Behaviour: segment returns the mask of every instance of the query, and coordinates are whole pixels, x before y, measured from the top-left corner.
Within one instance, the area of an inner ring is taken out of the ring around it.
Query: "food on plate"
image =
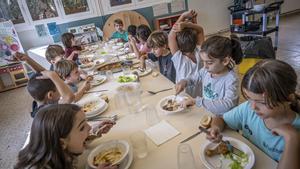
[[[210,157],[217,155],[223,154],[224,155],[230,152],[226,143],[222,142],[219,144],[218,145],[218,146],[213,149],[206,149],[205,151],[205,155],[206,155]]]
[[[164,110],[170,111],[174,111],[178,109],[180,105],[180,104],[176,102],[178,101],[171,99],[169,99],[166,104],[162,107]]]
[[[212,117],[207,115],[205,115],[201,118],[200,123],[200,125],[205,128],[210,128],[211,123],[212,121]]]
[[[102,99],[107,103],[109,103],[109,100],[107,95],[103,94],[99,97]]]
[[[84,104],[82,108],[82,109],[84,113],[89,112],[90,112],[96,109],[97,103],[95,102],[91,102]]]
[[[122,82],[120,83],[127,82],[132,82],[136,80],[136,77],[134,76],[119,76],[118,78],[118,82]]]
[[[99,71],[104,71],[116,69],[120,69],[121,67],[121,63],[119,62],[112,62],[114,63],[110,63],[102,65],[96,69]]]
[[[122,152],[121,151],[118,147],[114,147],[114,148],[109,149],[99,153],[99,154],[95,156],[93,161],[93,165],[97,166],[104,163],[108,163],[113,164],[119,160],[120,160],[122,156]]]
[[[227,144],[223,142],[221,142],[218,146],[213,149],[206,149],[205,152],[205,156],[206,154],[209,158],[210,157],[218,155],[221,155],[220,159],[222,165],[222,159],[227,159],[231,160],[231,162],[227,167],[227,168],[234,169],[242,169],[248,164],[249,160],[249,158],[247,154],[242,152],[238,154],[238,155],[230,151]]]

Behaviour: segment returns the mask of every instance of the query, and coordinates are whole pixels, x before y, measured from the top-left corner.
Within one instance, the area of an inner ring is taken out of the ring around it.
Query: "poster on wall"
[[[132,0],[110,0],[110,6],[112,7],[121,5],[128,4],[132,3]]]
[[[5,22],[0,22],[0,59],[5,60],[13,59],[11,57],[14,53],[19,52],[24,52],[22,46],[15,28],[12,22],[12,21],[3,21]]]

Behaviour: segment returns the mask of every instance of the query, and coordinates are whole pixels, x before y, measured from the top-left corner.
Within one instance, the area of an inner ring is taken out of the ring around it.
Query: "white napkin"
[[[152,126],[144,131],[147,136],[157,145],[159,146],[160,145],[174,137],[181,133],[177,130],[170,124],[167,121],[163,120],[161,122],[156,124],[157,125]]]

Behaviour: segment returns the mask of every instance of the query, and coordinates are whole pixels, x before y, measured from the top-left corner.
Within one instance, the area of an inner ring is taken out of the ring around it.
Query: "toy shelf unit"
[[[245,35],[260,36],[266,36],[271,33],[275,33],[274,46],[274,50],[277,50],[278,44],[279,18],[280,12],[280,8],[283,3],[283,1],[276,1],[272,3],[268,4],[260,4],[254,5],[254,1],[250,0],[250,5],[245,6],[247,5],[242,6],[239,4],[235,3],[235,5],[227,7],[229,8],[231,14],[230,25],[231,34],[232,33]],[[274,13],[275,15],[275,25],[272,26],[268,24],[269,15]]]
[[[19,87],[27,85],[28,79],[29,79],[27,73],[26,69],[25,69],[23,64],[21,62],[18,62],[3,66],[0,67],[0,92],[1,92]]]
[[[180,16],[180,14],[178,15],[174,15],[165,17],[157,18],[155,20],[155,28],[156,30],[160,30],[169,32],[172,28],[172,27],[176,22]]]

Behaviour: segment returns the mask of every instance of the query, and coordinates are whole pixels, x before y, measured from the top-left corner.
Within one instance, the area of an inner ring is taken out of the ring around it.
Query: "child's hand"
[[[102,136],[102,134],[104,134],[108,133],[113,126],[113,125],[117,124],[113,121],[111,120],[105,120],[103,121],[98,125],[96,129],[93,129],[93,131],[98,130],[100,130],[96,133],[99,137]]]
[[[99,169],[116,169],[120,168],[116,165],[113,166],[109,163],[106,163],[102,164],[98,164],[100,165],[96,168]]]
[[[175,86],[175,91],[176,93],[174,94],[178,94],[183,91],[187,84],[187,81],[186,80],[182,80],[178,82]]]
[[[290,139],[299,138],[299,134],[297,130],[290,124],[285,124],[283,125],[282,125],[276,128],[272,129],[272,134],[276,135],[280,135],[280,136],[284,137],[285,140]]]
[[[89,82],[93,80],[93,76],[89,75],[86,77],[87,82],[88,81]]]
[[[186,18],[184,19],[189,18],[196,18],[197,16],[197,14],[195,10],[188,10],[190,11],[185,11],[187,12],[182,13],[182,17]]]
[[[209,134],[206,135],[206,138],[211,141],[217,143],[221,141],[222,140],[222,136],[220,132],[220,129],[216,127],[212,126],[209,130],[208,128]]]
[[[189,98],[184,100],[180,103],[181,105],[181,107],[186,108],[186,107],[195,105],[195,100],[193,98]]]

